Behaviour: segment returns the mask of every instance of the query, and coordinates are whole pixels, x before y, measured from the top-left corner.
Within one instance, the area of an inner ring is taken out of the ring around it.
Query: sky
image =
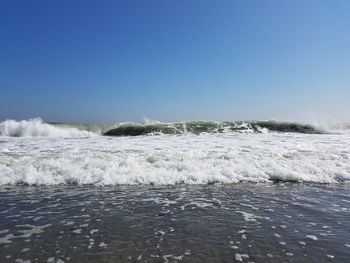
[[[128,0],[122,1],[48,0],[2,0],[0,4],[0,120],[11,119],[19,120],[40,117],[45,121],[84,123],[108,123],[120,121],[141,121],[146,118],[160,121],[199,120],[236,120],[267,119],[296,120],[335,119],[350,122],[350,1],[344,0],[263,0],[211,1],[203,0]]]

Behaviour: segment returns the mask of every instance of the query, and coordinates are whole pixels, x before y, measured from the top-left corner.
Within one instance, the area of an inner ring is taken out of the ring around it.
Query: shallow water
[[[0,186],[0,262],[178,262],[231,262],[236,260],[246,262],[347,262],[350,256],[350,186],[346,184],[327,185],[311,184],[279,183],[252,184],[244,183],[225,185],[129,186],[96,187],[54,186]]]

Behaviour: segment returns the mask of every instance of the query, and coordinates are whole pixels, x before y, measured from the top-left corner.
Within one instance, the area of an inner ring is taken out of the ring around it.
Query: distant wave
[[[76,124],[54,123],[45,123],[39,118],[32,119],[19,121],[13,120],[6,120],[0,123],[0,136],[19,137],[87,137],[100,135],[111,136],[130,136],[153,135],[169,134],[180,135],[192,134],[197,135],[205,133],[213,134],[218,133],[266,133],[271,132],[286,133],[322,134],[329,133],[350,133],[350,124],[340,124],[329,127],[321,127],[316,125],[293,122],[279,121],[226,121],[222,122],[206,121],[167,122],[152,122],[148,121],[144,123],[131,123],[103,124]]]
[[[325,131],[309,124],[304,124],[292,122],[266,121],[247,121],[225,122],[201,121],[191,121],[187,122],[165,123],[147,123],[143,124],[131,123],[122,123],[104,133],[104,135],[111,136],[134,136],[156,134],[185,134],[189,133],[193,134],[210,133],[217,133],[234,132],[247,133],[286,132],[313,134],[318,134],[325,133]]]

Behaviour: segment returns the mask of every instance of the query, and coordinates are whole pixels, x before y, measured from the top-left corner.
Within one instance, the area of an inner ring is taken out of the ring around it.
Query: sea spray
[[[87,131],[69,127],[61,127],[55,126],[51,124],[45,123],[39,118],[35,118],[37,119],[32,119],[19,121],[11,120],[7,120],[0,123],[0,136],[21,137],[85,137],[95,135],[91,132]]]

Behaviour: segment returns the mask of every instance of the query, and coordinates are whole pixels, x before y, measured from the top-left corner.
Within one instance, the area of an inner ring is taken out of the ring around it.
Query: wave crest
[[[19,137],[89,137],[94,135],[94,133],[87,131],[80,130],[75,128],[65,128],[57,127],[53,125],[45,123],[39,118],[24,120],[20,121],[10,120],[6,120],[0,123],[0,136]]]
[[[324,132],[316,127],[308,124],[303,124],[292,122],[266,121],[252,121],[246,122],[242,121],[230,122],[196,121],[188,121],[190,122],[166,123],[147,123],[143,124],[131,123],[122,123],[104,133],[104,135],[111,136],[132,136],[156,134],[185,134],[190,133],[194,134],[209,133],[220,133],[231,132],[252,133],[281,132],[308,133],[306,134],[319,134]]]

